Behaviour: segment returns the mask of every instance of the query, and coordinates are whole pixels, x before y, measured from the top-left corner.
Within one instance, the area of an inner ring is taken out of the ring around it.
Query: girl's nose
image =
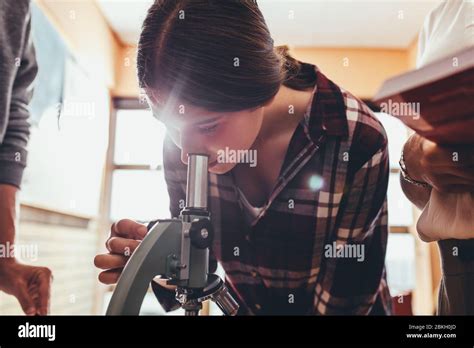
[[[181,160],[184,164],[188,165],[188,155],[193,154],[199,154],[210,155],[204,144],[201,138],[197,135],[186,132],[181,132],[180,138],[181,146]]]

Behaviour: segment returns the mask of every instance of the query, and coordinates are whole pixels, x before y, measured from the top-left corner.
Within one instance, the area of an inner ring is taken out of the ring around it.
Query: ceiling
[[[413,41],[422,25],[424,18],[441,0],[419,0],[415,1],[399,0],[259,0],[258,4],[265,18],[276,45],[285,44],[296,47],[368,47],[405,48]],[[133,45],[137,42],[141,24],[148,8],[153,0],[96,0],[109,24],[113,30],[124,43]]]

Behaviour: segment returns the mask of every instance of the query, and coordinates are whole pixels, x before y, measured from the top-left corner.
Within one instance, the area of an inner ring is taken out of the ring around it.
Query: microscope
[[[148,233],[128,261],[118,281],[105,315],[138,315],[143,301],[151,281],[157,276],[167,280],[167,284],[176,286],[175,297],[188,316],[197,316],[202,308],[202,302],[209,299],[215,302],[225,315],[236,315],[239,306],[228,290],[222,279],[214,274],[209,274],[209,251],[213,238],[213,231],[207,206],[208,190],[208,156],[200,154],[189,154],[188,159],[186,200],[186,205],[178,218],[160,220],[150,228]]]

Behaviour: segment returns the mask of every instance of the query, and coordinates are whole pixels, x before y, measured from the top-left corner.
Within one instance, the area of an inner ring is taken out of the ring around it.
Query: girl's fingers
[[[130,256],[138,246],[140,243],[140,241],[119,237],[112,237],[107,240],[106,245],[108,251],[114,254],[117,254],[125,256]]]
[[[111,236],[119,236],[125,238],[131,239],[142,240],[146,236],[147,232],[147,227],[132,220],[128,219],[123,219],[119,221],[114,223],[111,228]]]
[[[99,254],[101,255],[97,255],[94,259],[94,263],[97,268],[104,269],[111,269],[120,268],[124,267],[127,261],[128,261],[128,257],[122,256],[123,255],[109,254]]]
[[[119,268],[121,269],[116,269],[104,271],[100,273],[98,277],[99,281],[103,283],[104,284],[108,285],[117,283],[118,280],[123,270],[123,268]]]
[[[167,279],[162,279],[158,277],[157,277],[152,280],[160,285],[160,286],[169,290],[176,290],[176,285],[168,285],[167,283]]]

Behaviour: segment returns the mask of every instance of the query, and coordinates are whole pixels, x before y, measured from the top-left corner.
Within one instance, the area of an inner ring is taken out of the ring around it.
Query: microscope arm
[[[140,244],[140,245],[131,256],[122,273],[117,284],[107,310],[107,315],[138,315],[144,298],[150,283],[155,276],[160,275],[165,275],[171,271],[173,260],[172,255],[176,256],[174,259],[179,260],[180,255],[176,254],[180,251],[181,235],[181,220],[162,220],[154,225],[150,231]]]

